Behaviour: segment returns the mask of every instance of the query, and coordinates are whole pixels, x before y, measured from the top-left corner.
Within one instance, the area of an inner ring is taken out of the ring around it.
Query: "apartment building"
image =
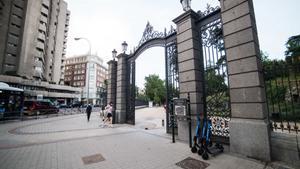
[[[7,74],[16,74],[17,72],[20,58],[20,54],[22,46],[22,41],[24,25],[26,13],[26,1],[24,0],[15,1],[7,0],[1,0],[0,3],[0,74],[6,73]]]
[[[67,37],[69,27],[70,11],[68,11],[66,2],[62,0],[0,0],[0,80],[14,86],[18,86],[22,88],[22,84],[18,84],[19,82],[26,81],[27,87],[34,88],[38,93],[40,88],[43,88],[43,91],[53,91],[53,86],[57,86],[58,91],[64,83],[64,72]],[[68,87],[63,87],[68,94],[67,95],[74,98],[76,93],[80,92],[80,90],[67,86]],[[59,93],[56,95],[61,97],[64,95]],[[30,96],[35,97],[30,91]],[[74,94],[73,96],[69,95],[70,93]],[[52,86],[50,90],[49,86]]]
[[[100,93],[103,88],[105,88],[105,81],[107,78],[108,69],[103,64],[103,60],[99,57],[95,55],[87,56],[89,55],[81,55],[83,56],[79,56],[71,57],[66,59],[65,72],[65,84],[68,85],[75,87],[80,87],[82,90],[81,97],[85,103],[87,103],[87,99],[89,99],[89,103],[96,104],[101,104]]]

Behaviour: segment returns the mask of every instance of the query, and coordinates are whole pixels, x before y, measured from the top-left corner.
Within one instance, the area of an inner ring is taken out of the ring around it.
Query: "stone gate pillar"
[[[118,61],[112,60],[108,62],[108,78],[107,95],[107,103],[113,102],[113,110],[116,110],[116,98],[117,80],[117,62]],[[113,111],[113,117],[115,117],[115,111]],[[115,122],[115,118],[113,118],[113,123]]]
[[[116,118],[116,123],[125,123],[126,121],[126,99],[127,93],[126,95],[127,85],[127,55],[123,53],[122,53],[117,56],[118,60],[117,71],[117,85],[116,104],[116,113],[115,120]]]
[[[270,161],[270,130],[268,124],[266,98],[265,94],[264,83],[261,60],[260,59],[260,52],[252,0],[220,0],[223,26],[223,31],[228,64],[229,84],[230,88],[231,108],[231,113],[232,117],[229,124],[230,134],[230,151],[236,153],[242,154],[249,157],[266,161]]]
[[[190,93],[191,112],[193,121],[195,121],[197,114],[203,113],[203,85],[203,70],[204,70],[202,57],[201,56],[201,51],[200,44],[201,40],[199,35],[195,21],[199,20],[199,15],[193,11],[189,10],[172,21],[177,24],[177,38],[178,60],[179,74],[180,98],[186,98],[188,93]],[[189,138],[188,133],[188,123],[185,121],[178,121],[178,136],[180,140],[188,141]],[[192,122],[192,130],[194,127],[196,123]]]

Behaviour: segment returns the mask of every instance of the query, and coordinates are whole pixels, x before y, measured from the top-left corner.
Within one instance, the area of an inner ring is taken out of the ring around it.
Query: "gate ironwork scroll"
[[[223,142],[229,143],[229,128],[228,124],[230,120],[231,113],[230,108],[230,102],[228,82],[227,64],[226,59],[224,43],[220,9],[219,7],[213,8],[208,5],[206,11],[197,13],[201,16],[201,18],[198,23],[202,42],[202,53],[204,68],[204,76],[205,82],[204,89],[205,101],[204,106],[205,114],[212,122],[212,133],[215,139],[219,139]]]
[[[144,31],[141,39],[137,47],[136,46],[127,59],[127,84],[128,88],[127,93],[127,107],[126,122],[129,124],[135,124],[135,97],[136,93],[135,88],[135,61],[139,55],[149,48],[157,46],[163,47],[165,48],[166,74],[166,84],[165,82],[167,92],[166,99],[166,111],[167,133],[171,128],[171,116],[170,116],[172,109],[172,104],[171,100],[175,97],[179,97],[179,85],[177,55],[176,30],[172,27],[167,33],[166,28],[164,32],[154,31],[153,26],[148,22]]]

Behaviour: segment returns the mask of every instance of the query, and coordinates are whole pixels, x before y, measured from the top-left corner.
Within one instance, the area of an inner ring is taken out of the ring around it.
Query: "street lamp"
[[[187,11],[191,9],[191,0],[180,0],[180,2],[182,5],[184,11]]]
[[[112,52],[113,61],[114,60],[115,60],[117,53],[118,52],[114,49]]]
[[[88,56],[91,56],[91,44],[89,40],[87,38],[79,37],[80,38],[75,38],[73,39],[77,41],[80,40],[85,40],[87,41],[89,45],[89,49],[87,59],[87,67],[86,71],[87,85],[87,104],[89,104],[89,83],[91,82],[89,82],[90,68],[89,70]]]
[[[125,40],[122,44],[122,50],[124,54],[127,50],[128,45]]]
[[[88,53],[89,57],[91,54],[91,45],[90,41],[86,38],[82,37],[77,37],[73,39],[77,41],[80,40],[86,40],[87,41],[89,45],[89,49]]]

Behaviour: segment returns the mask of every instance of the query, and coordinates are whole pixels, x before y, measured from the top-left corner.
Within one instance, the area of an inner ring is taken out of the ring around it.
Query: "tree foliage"
[[[284,60],[277,60],[275,59],[271,60],[266,52],[261,51],[261,58],[263,66],[264,73],[264,77],[266,88],[266,93],[268,101],[272,106],[277,105],[285,102],[286,93],[288,92],[288,89],[286,85],[285,86],[285,81],[288,81],[287,77],[290,76],[288,72],[292,70],[289,69],[289,64]]]
[[[205,71],[206,87],[206,95],[209,96],[220,93],[221,92],[226,92],[228,88],[226,84],[225,83],[225,75],[219,74],[213,69],[209,69]]]
[[[161,79],[160,79],[158,75],[153,74],[146,77],[145,78],[145,94],[149,99],[154,101],[156,103],[161,104],[165,99],[166,91],[164,83],[165,82]]]
[[[277,86],[274,85],[267,87],[267,91],[266,89],[268,101],[272,103],[273,104],[278,104],[285,101],[285,96],[287,91],[287,87],[283,85]]]
[[[261,51],[261,58],[263,66],[264,72],[264,77],[266,81],[270,80],[275,79],[282,76],[282,72],[286,67],[286,61],[282,60],[275,60],[277,59],[271,60],[269,57],[268,53]]]
[[[286,45],[287,50],[285,51],[286,59],[289,63],[295,62],[299,62],[300,60],[300,35],[295,35],[297,36],[293,36],[289,38],[285,45]]]
[[[146,97],[145,93],[142,92],[141,94],[139,91],[139,87],[138,86],[134,87],[137,89],[135,89],[136,95],[135,94],[136,98],[137,99],[145,101],[148,101],[149,100],[147,96]]]

